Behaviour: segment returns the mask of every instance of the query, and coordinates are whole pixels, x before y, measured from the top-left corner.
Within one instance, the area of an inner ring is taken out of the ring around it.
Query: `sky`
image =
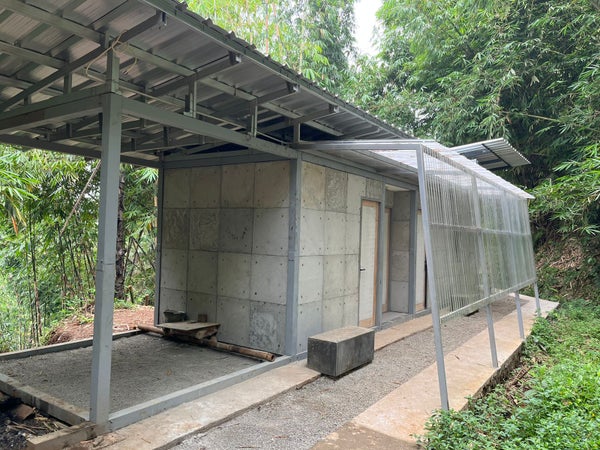
[[[374,27],[376,22],[375,13],[381,6],[382,0],[358,0],[355,4],[355,11],[356,29],[355,33],[356,41],[356,46],[360,53],[367,54],[372,56],[378,51],[373,46],[371,42]]]

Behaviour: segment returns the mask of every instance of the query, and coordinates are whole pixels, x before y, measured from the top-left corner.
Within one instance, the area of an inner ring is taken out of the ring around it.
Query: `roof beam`
[[[245,110],[243,110],[244,105],[240,106],[239,101],[233,101],[230,105],[223,108],[219,108],[215,113],[219,115],[227,116],[239,111],[243,111],[242,115],[244,116],[250,114],[250,106],[256,104],[254,105],[260,106],[266,103],[295,94],[299,92],[299,85],[291,83],[286,83],[286,87],[268,93],[254,98],[254,100],[249,100]]]
[[[291,119],[284,120],[284,121],[279,123],[264,127],[259,130],[262,133],[267,133],[292,126],[313,121],[313,120],[337,113],[339,112],[339,108],[337,105],[329,104],[327,108],[318,110],[308,114]]]
[[[241,62],[241,56],[230,52],[229,55],[212,62],[195,71],[192,75],[185,76],[156,87],[150,91],[153,96],[160,96],[174,91],[181,87],[194,83],[238,64]]]
[[[198,135],[203,135],[257,150],[288,158],[297,158],[297,152],[286,146],[276,144],[262,139],[226,129],[222,127],[180,114],[160,109],[150,105],[137,101],[123,98],[123,112],[126,114],[160,123],[167,126],[185,130]]]

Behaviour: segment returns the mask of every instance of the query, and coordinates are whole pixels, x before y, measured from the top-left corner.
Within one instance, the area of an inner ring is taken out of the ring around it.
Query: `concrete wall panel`
[[[390,281],[390,307],[392,311],[404,312],[408,312],[409,300],[409,283],[404,281],[400,282],[396,281]]]
[[[324,268],[323,291],[323,298],[326,299],[338,297],[342,296],[344,294],[345,284],[345,255],[330,255],[324,257]]]
[[[312,302],[299,305],[298,310],[298,352],[305,352],[307,348],[308,337],[312,336],[321,332],[322,330],[322,302]]]
[[[409,251],[391,251],[391,262],[390,279],[393,281],[400,281],[409,282],[410,255]]]
[[[270,303],[256,302],[252,301],[250,304],[250,319],[249,342],[250,347],[261,349],[279,354],[284,353],[285,331],[285,306]]]
[[[253,208],[254,186],[254,181],[255,169],[254,164],[242,164],[236,165],[223,166],[222,171],[221,198],[221,206],[225,208]]]
[[[346,214],[337,212],[326,211],[324,217],[324,252],[326,255],[343,254],[347,253],[346,248]]]
[[[394,193],[394,207],[392,213],[392,221],[410,221],[410,199],[411,193],[407,191],[399,191]]]
[[[241,253],[251,253],[252,249],[253,226],[254,218],[254,211],[251,209],[241,209],[221,209],[219,224],[219,249],[224,252]]]
[[[323,297],[323,256],[302,256],[299,260],[300,265],[299,270],[299,281],[298,290],[299,302],[300,304],[321,301]]]
[[[350,214],[346,214],[345,250],[347,254],[358,254],[360,250],[360,215]]]
[[[254,205],[257,208],[287,208],[289,205],[290,162],[286,161],[273,162],[257,164],[255,171],[255,182]]]
[[[164,210],[163,216],[162,233],[162,238],[163,248],[176,249],[184,250],[188,248],[189,244],[188,240],[189,236],[189,209],[174,209],[170,208]]]
[[[324,213],[320,211],[308,209],[303,209],[302,212],[301,222],[300,253],[302,255],[324,255]]]
[[[323,301],[322,330],[325,331],[340,328],[344,326],[344,296],[331,299],[326,299]]]
[[[220,253],[218,265],[218,295],[240,299],[250,299],[250,294],[251,256],[246,254],[226,253]]]
[[[185,291],[187,282],[187,251],[183,250],[167,249],[162,249],[161,270],[161,287],[171,289]]]
[[[344,297],[344,301],[343,322],[344,326],[357,326],[359,322],[358,318],[359,316],[359,308],[358,293],[353,295],[347,296]]]
[[[191,250],[202,250],[215,251],[219,249],[219,236],[220,210],[215,208],[206,209],[190,209],[190,238],[189,242]]]
[[[347,173],[331,169],[326,169],[326,185],[325,208],[327,211],[346,212],[348,188],[348,175]]]
[[[250,298],[257,301],[281,304],[285,304],[287,295],[287,257],[281,256],[254,255],[252,258],[251,277],[251,293]]]
[[[189,207],[190,191],[190,169],[180,169],[178,170],[169,170],[165,171],[164,182],[164,187],[163,208],[185,208]]]
[[[325,190],[326,180],[325,173],[326,169],[324,167],[308,163],[303,163],[302,168],[302,208],[305,208],[319,210],[323,210],[325,206]]]
[[[361,210],[361,205],[362,199],[365,195],[366,186],[366,182],[365,178],[352,174],[348,174],[347,204],[346,212],[350,214],[354,214],[359,215]]]
[[[190,192],[190,204],[192,208],[215,208],[220,205],[221,187],[221,167],[201,167],[191,169]]]
[[[381,181],[370,179],[366,179],[366,197],[371,199],[380,200],[382,195],[383,185]]]
[[[258,209],[254,210],[254,224],[253,253],[269,255],[284,256],[288,254],[289,224],[289,210],[286,208],[275,208],[273,209]]]
[[[238,345],[249,346],[250,342],[249,338],[250,332],[250,305],[248,301],[232,298],[220,297],[217,306],[217,322],[221,324],[218,335],[218,339],[223,342],[234,343]]]
[[[346,296],[356,294],[358,294],[359,290],[359,278],[360,274],[359,269],[359,255],[345,255],[345,263],[344,286],[344,290],[343,294]]]
[[[203,314],[207,316],[207,321],[212,322],[217,322],[217,300],[216,295],[192,292],[189,292],[186,309],[189,320],[199,320],[199,315]]]
[[[216,294],[217,290],[217,278],[218,256],[217,252],[193,251],[189,251],[189,266],[187,290],[198,293]]]
[[[185,291],[171,289],[165,288],[161,288],[161,305],[159,317],[159,323],[166,322],[163,312],[166,310],[185,311],[186,303],[186,295]]]

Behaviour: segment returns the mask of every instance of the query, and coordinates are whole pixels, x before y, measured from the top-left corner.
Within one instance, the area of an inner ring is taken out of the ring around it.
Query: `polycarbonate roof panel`
[[[531,164],[527,159],[503,138],[499,138],[455,147],[452,150],[470,159],[476,160],[478,164],[487,169],[502,169]]]

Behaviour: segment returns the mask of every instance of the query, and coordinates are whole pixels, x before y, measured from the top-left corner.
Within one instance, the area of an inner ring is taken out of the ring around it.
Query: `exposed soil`
[[[47,434],[68,426],[36,410],[34,417],[23,421],[16,420],[10,413],[11,409],[20,402],[14,401],[7,404],[0,403],[0,449],[22,449],[26,448],[28,438]],[[93,309],[70,317],[64,320],[51,334],[47,344],[55,344],[93,337]],[[147,324],[152,325],[154,321],[154,306],[139,306],[134,308],[122,309],[115,309],[113,319],[113,333],[134,330],[138,324]]]
[[[93,336],[93,311],[87,311],[81,314],[74,315],[66,319],[51,333],[47,344],[52,344],[63,343],[75,340],[90,338]],[[137,324],[145,324],[152,325],[154,321],[154,307],[150,306],[139,306],[134,308],[120,309],[115,309],[113,317],[113,332],[117,333],[136,329]]]

